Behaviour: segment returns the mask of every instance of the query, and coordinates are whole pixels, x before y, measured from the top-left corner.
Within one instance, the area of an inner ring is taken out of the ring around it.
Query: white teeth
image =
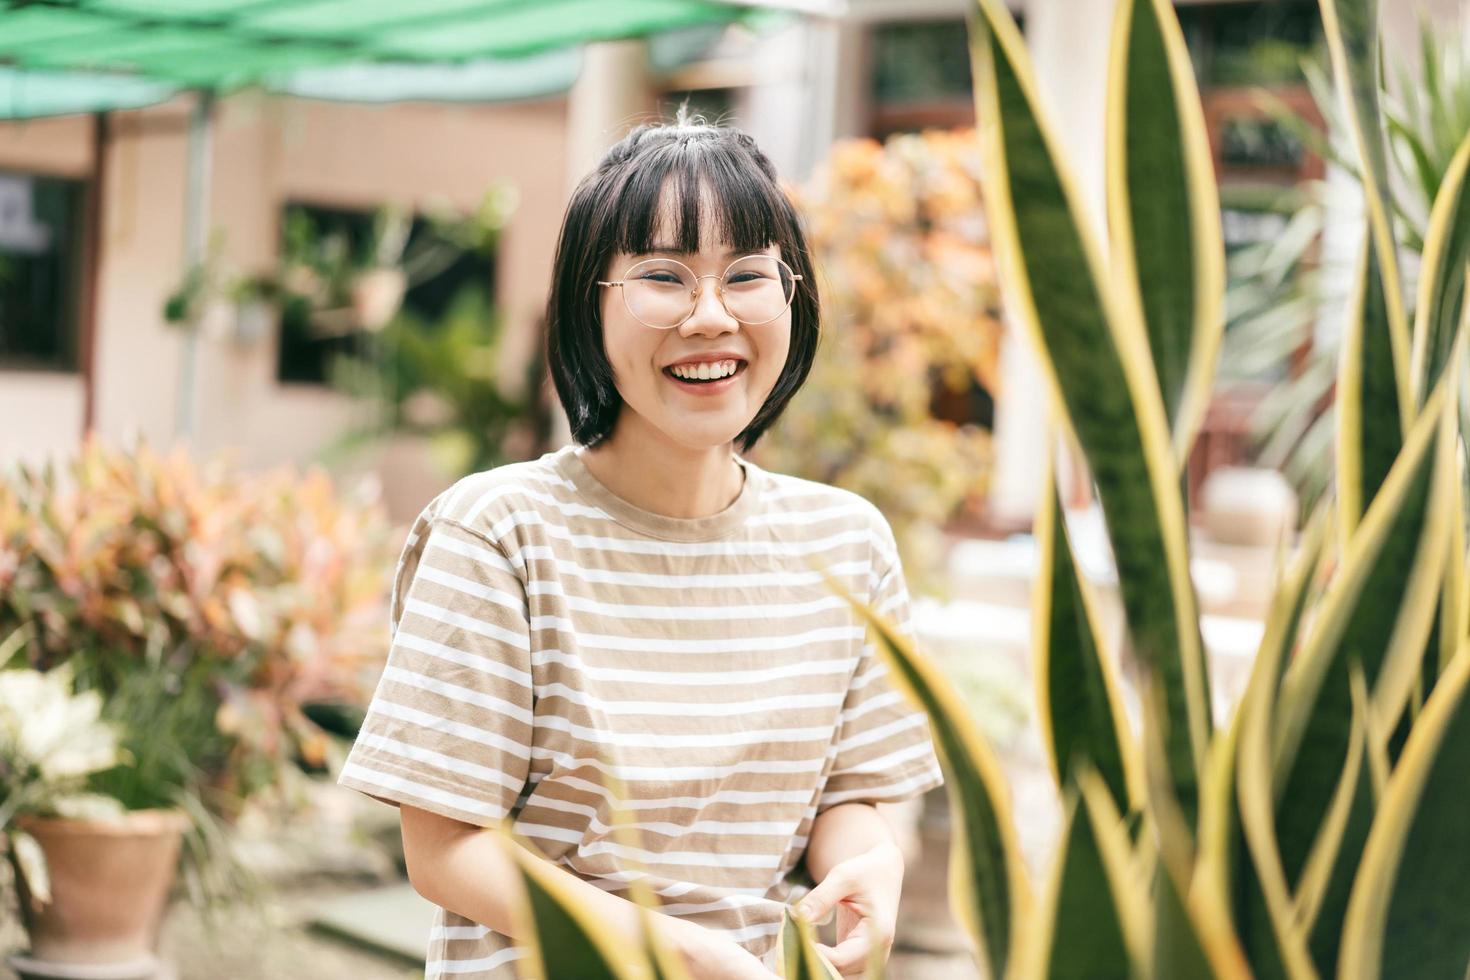
[[[734,373],[738,365],[738,361],[730,360],[728,361],[711,363],[707,362],[697,366],[689,365],[682,365],[670,368],[671,372],[680,377],[704,380],[708,380],[723,377]]]

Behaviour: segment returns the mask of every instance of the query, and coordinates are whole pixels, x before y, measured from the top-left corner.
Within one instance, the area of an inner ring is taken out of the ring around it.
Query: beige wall
[[[272,98],[246,93],[219,102],[211,152],[210,225],[224,230],[225,264],[235,272],[270,266],[276,251],[281,203],[289,198],[364,208],[390,200],[422,204],[436,197],[473,207],[493,179],[509,179],[520,190],[521,204],[503,237],[498,264],[498,301],[523,339],[511,349],[527,353],[544,300],[565,195],[566,103],[562,98],[488,106],[417,104],[370,106]],[[140,433],[160,447],[173,441],[177,404],[182,336],[162,321],[161,306],[181,275],[188,101],[182,98],[166,106],[114,114],[105,167],[96,324],[95,426],[101,435],[117,441]],[[329,440],[352,415],[346,400],[321,386],[275,382],[276,337],[242,349],[223,339],[202,338],[197,377],[196,448],[206,452],[234,446],[243,464],[255,466],[302,459]],[[0,462],[73,449],[81,435],[84,396],[80,376],[0,371]],[[76,118],[0,126],[0,167],[79,176],[91,172],[91,119]]]

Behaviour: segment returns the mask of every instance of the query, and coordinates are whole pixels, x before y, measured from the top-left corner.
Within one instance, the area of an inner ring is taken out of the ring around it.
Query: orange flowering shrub
[[[805,219],[823,303],[824,334],[811,376],[780,421],[750,453],[756,461],[771,468],[853,490],[880,506],[894,527],[913,584],[937,586],[937,525],[955,516],[984,492],[990,457],[989,433],[979,425],[936,418],[931,407],[937,391],[968,391],[973,381],[998,397],[999,295],[979,192],[978,146],[973,130],[936,131],[891,137],[885,144],[866,139],[839,141],[805,187],[787,189]]]
[[[395,554],[385,511],[375,499],[344,499],[319,467],[301,476],[287,468],[250,476],[233,471],[222,456],[197,464],[182,450],[159,456],[141,440],[133,451],[115,449],[90,436],[61,472],[20,467],[0,480],[0,637],[19,627],[30,628],[27,658],[39,670],[68,662],[82,683],[135,698],[148,693],[200,704],[212,731],[171,731],[178,748],[211,787],[238,798],[271,782],[273,768],[298,756],[316,766],[325,759],[326,736],[303,714],[302,705],[316,700],[366,701],[362,673],[385,656],[387,587]]]

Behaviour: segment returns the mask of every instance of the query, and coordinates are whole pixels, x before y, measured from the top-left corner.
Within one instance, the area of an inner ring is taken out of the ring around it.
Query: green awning
[[[789,12],[711,0],[230,0],[0,0],[0,119],[144,106],[186,89],[207,89],[222,93],[256,84],[274,91],[319,97],[387,101],[409,98],[489,100],[519,98],[565,90],[577,74],[580,45],[590,41],[680,34],[742,21],[762,31],[793,19]]]

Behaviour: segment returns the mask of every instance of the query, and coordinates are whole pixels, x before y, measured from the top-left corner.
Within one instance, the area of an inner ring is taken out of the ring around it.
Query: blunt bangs
[[[663,144],[649,152],[623,186],[614,206],[617,220],[613,235],[613,251],[642,255],[656,246],[670,246],[691,254],[700,250],[702,222],[714,221],[714,239],[742,252],[757,252],[781,241],[787,223],[782,216],[783,194],[772,177],[750,167],[750,161],[736,145],[697,141]],[[714,205],[714,214],[704,214],[709,201],[700,189],[706,186]],[[673,229],[660,226],[663,217],[673,217]]]
[[[734,128],[685,121],[682,112],[678,122],[640,124],[614,145],[574,189],[560,229],[546,314],[545,361],[576,442],[591,447],[611,435],[623,404],[603,344],[599,279],[615,278],[622,270],[608,268],[615,253],[643,254],[658,246],[698,253],[703,222],[714,221],[712,238],[739,252],[759,252],[774,244],[800,280],[791,308],[791,336],[786,364],[766,402],[736,439],[740,452],[747,452],[779,416],[811,371],[820,332],[817,284],[801,220],[779,183],[775,168],[750,137]]]

